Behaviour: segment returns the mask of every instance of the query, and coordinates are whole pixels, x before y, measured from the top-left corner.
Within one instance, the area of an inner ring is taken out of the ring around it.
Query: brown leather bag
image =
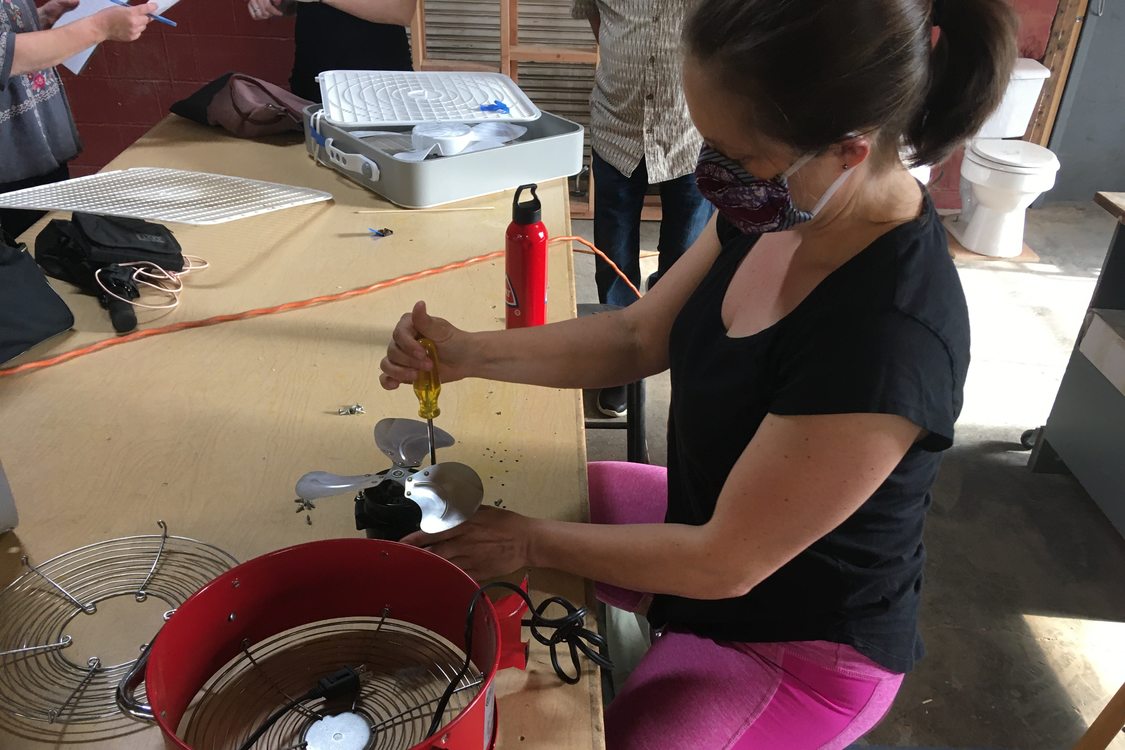
[[[215,94],[208,105],[206,111],[209,124],[220,126],[237,137],[250,138],[302,130],[302,110],[313,103],[295,95],[271,83],[241,73],[232,73],[222,87]]]

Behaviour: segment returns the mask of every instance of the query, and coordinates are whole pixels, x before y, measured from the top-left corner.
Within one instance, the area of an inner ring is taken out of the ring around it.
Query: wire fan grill
[[[204,225],[215,224],[332,199],[329,193],[300,187],[217,174],[162,168],[134,168],[105,172],[0,195],[0,207],[76,211],[152,220]]]
[[[67,724],[67,738],[95,739],[96,733],[134,731],[140,725],[124,716],[115,703],[115,688],[139,654],[139,648],[156,634],[151,623],[138,618],[131,620],[101,622],[102,632],[119,634],[130,646],[119,664],[99,651],[100,643],[73,636],[110,608],[127,613],[144,605],[150,613],[174,609],[204,585],[238,563],[221,549],[187,538],[167,535],[167,527],[161,522],[162,534],[126,537],[93,544],[63,554],[41,564],[25,560],[26,573],[0,592],[0,719],[18,734],[38,736],[49,735],[50,724]]]
[[[433,122],[451,122],[474,123],[489,121],[528,122],[539,118],[541,112],[510,78],[498,73],[440,72],[407,72],[339,70],[322,72],[318,77],[324,104],[324,116],[330,122],[341,125],[380,126],[404,126]],[[481,105],[491,105],[498,99],[511,109],[508,114],[480,110]]]
[[[234,750],[274,712],[316,685],[319,679],[345,667],[361,668],[362,686],[358,700],[329,705],[323,700],[310,701],[284,715],[254,746],[274,750],[305,749],[308,730],[320,718],[347,712],[363,717],[372,735],[364,750],[405,750],[423,741],[439,698],[464,662],[464,652],[437,634],[412,623],[382,617],[326,620],[288,630],[258,644],[249,645],[203,687],[181,724],[179,734],[190,746],[215,750]],[[446,709],[444,725],[470,704],[480,689],[481,673],[472,665]]]

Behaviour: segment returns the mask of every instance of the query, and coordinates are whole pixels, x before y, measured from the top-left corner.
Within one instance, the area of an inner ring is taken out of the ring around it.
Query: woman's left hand
[[[79,4],[79,0],[50,0],[37,8],[38,16],[41,28],[45,30],[52,28],[56,21],[64,14],[76,8]]]
[[[248,12],[252,19],[257,20],[266,20],[271,18],[282,17],[283,13],[272,0],[248,0]]]
[[[483,505],[473,517],[453,529],[435,534],[416,532],[402,539],[403,543],[425,548],[460,567],[476,580],[481,581],[510,573],[529,564],[529,549],[533,520],[517,513]]]

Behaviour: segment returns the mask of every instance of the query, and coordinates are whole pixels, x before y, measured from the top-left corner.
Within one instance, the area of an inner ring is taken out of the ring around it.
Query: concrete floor
[[[929,655],[906,680],[892,712],[865,741],[878,746],[911,747],[1033,749],[1070,747],[1125,679],[1125,542],[1071,476],[1032,474],[1018,440],[1023,430],[1043,424],[1049,412],[1114,227],[1109,216],[1093,205],[1062,204],[1029,211],[1026,242],[1041,255],[1039,264],[980,259],[958,262],[972,317],[973,358],[955,447],[946,453],[925,535],[929,556],[921,624]],[[668,389],[666,373],[647,379],[648,439],[652,463],[664,463]],[[590,459],[624,459],[624,432],[591,430],[587,437]],[[643,651],[634,623],[618,616],[611,625],[618,662],[630,661]],[[579,301],[596,302],[591,258],[577,255]],[[642,232],[642,248],[655,248],[657,224],[647,222]],[[574,222],[576,232],[590,237],[590,222]],[[1125,750],[1125,733],[1109,747]]]

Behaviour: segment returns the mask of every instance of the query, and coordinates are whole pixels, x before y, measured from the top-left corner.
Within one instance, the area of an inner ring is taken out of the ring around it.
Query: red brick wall
[[[86,150],[71,164],[75,176],[94,172],[142,135],[166,113],[170,104],[227,71],[243,72],[286,85],[292,60],[292,21],[288,19],[259,22],[250,19],[244,0],[184,0],[166,14],[180,25],[174,29],[153,22],[139,41],[129,44],[106,43],[99,48],[81,77],[62,72]],[[1042,60],[1059,0],[1011,0],[1021,17],[1020,54]],[[935,168],[932,188],[938,208],[958,208],[960,153],[948,162]]]
[[[129,44],[107,42],[101,45],[79,77],[60,67],[85,150],[70,164],[74,177],[95,172],[141,136],[168,112],[169,105],[228,71],[243,72],[287,86],[293,52],[293,23],[290,18],[258,22],[248,16],[245,0],[183,0],[165,14],[179,25],[175,28],[152,22],[140,39]]]

